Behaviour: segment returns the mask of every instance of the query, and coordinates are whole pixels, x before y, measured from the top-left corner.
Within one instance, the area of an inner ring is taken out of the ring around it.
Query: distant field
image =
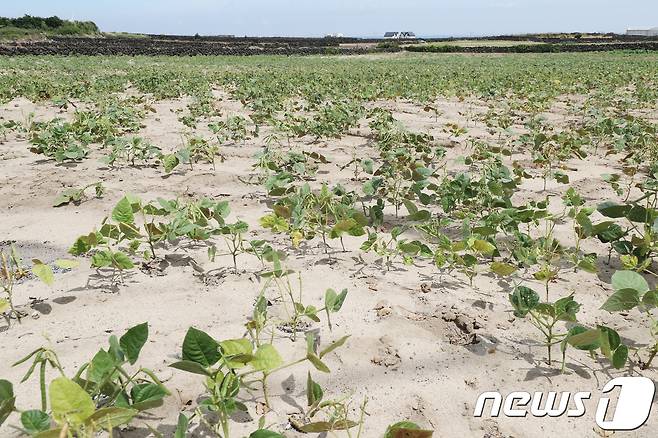
[[[467,39],[463,40],[446,41],[428,43],[422,44],[428,46],[445,46],[468,47],[510,47],[522,45],[533,45],[546,44],[542,42],[510,40],[470,40]]]

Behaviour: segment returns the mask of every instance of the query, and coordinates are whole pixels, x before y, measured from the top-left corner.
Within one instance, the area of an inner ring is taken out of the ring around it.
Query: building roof
[[[385,32],[384,37],[404,36],[414,37],[415,36],[414,32],[406,31],[400,31],[396,32]]]

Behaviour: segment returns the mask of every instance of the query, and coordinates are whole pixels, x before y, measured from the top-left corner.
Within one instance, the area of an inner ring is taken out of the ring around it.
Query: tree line
[[[62,19],[56,16],[46,17],[40,17],[25,15],[22,17],[14,18],[0,17],[0,27],[12,27],[22,29],[40,31],[46,31],[64,35],[71,34],[91,34],[100,32],[98,27],[93,21],[72,21]]]

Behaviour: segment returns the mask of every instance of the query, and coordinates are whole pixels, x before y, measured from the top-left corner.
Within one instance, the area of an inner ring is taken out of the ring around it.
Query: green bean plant
[[[17,309],[13,300],[15,286],[25,280],[32,274],[45,284],[49,286],[53,285],[55,281],[54,273],[50,265],[44,263],[38,259],[33,259],[31,272],[27,270],[21,257],[15,246],[11,244],[8,251],[0,249],[0,288],[2,292],[2,296],[0,296],[0,313],[5,319],[9,327],[12,318],[15,318],[20,324],[21,318],[27,314]],[[71,260],[61,259],[57,259],[53,264],[62,269],[71,269],[77,267],[77,262]]]
[[[53,207],[59,207],[70,204],[79,205],[85,200],[87,199],[86,191],[92,187],[96,198],[102,198],[104,195],[106,190],[102,182],[95,182],[79,188],[72,188],[62,191],[55,199],[53,203]]]
[[[109,143],[110,153],[100,161],[112,167],[118,167],[122,165],[128,165],[134,167],[137,165],[147,166],[162,158],[162,153],[161,149],[140,137],[127,138],[121,137],[115,139]]]
[[[614,292],[601,307],[601,309],[610,312],[626,312],[635,309],[645,315],[650,323],[649,333],[652,338],[652,342],[647,348],[648,358],[644,361],[640,361],[642,369],[648,369],[651,365],[654,358],[658,352],[658,320],[655,315],[655,311],[658,306],[658,289],[651,289],[645,278],[636,272],[632,271],[616,271],[612,278],[612,284]]]
[[[39,348],[12,365],[17,366],[32,361],[21,383],[28,381],[38,366],[39,372],[39,391],[41,398],[40,409],[22,410],[16,409],[12,383],[2,380],[0,384],[3,389],[0,402],[1,409],[0,424],[6,420],[12,412],[20,413],[21,429],[26,434],[38,437],[62,436],[91,437],[104,430],[111,433],[114,428],[128,423],[140,413],[160,406],[169,392],[151,370],[141,367],[136,370],[128,370],[138,362],[140,353],[148,338],[148,324],[144,323],[131,328],[120,338],[110,337],[108,350],[100,349],[91,360],[83,364],[73,377],[68,377],[56,353],[48,348]],[[47,367],[53,368],[58,376],[48,384],[46,378]]]

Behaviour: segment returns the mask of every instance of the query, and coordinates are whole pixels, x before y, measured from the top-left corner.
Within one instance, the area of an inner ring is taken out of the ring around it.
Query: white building
[[[416,39],[415,33],[411,32],[386,32],[384,36],[384,39]]]
[[[631,28],[627,29],[626,34],[626,35],[633,36],[658,36],[658,27],[653,27],[655,28]]]

